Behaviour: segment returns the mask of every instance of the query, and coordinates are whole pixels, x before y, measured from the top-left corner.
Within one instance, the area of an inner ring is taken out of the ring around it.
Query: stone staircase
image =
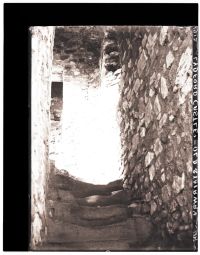
[[[123,190],[122,184],[122,180],[117,180],[106,185],[96,185],[79,181],[69,176],[65,173],[59,172],[55,170],[50,174],[49,185],[49,189],[47,197],[47,234],[46,239],[42,246],[37,249],[41,250],[52,251],[70,250],[83,251],[93,251],[144,250],[153,232],[153,227],[147,216],[141,213],[143,205],[140,201],[133,201],[130,191]]]

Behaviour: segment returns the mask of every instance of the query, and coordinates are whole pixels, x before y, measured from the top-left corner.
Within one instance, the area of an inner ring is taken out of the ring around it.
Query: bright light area
[[[120,147],[120,134],[117,122],[117,106],[119,98],[118,85],[108,87],[102,86],[95,88],[86,89],[86,86],[83,81],[81,82],[77,80],[72,83],[64,82],[63,85],[63,102],[62,129],[61,142],[58,146],[57,151],[56,167],[60,169],[65,169],[72,175],[84,181],[97,184],[105,184],[116,179],[120,178],[120,158],[121,154]]]

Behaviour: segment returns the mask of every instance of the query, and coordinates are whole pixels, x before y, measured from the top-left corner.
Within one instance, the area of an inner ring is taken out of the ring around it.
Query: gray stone
[[[145,165],[146,167],[149,166],[154,157],[154,153],[152,152],[148,152],[145,158]]]
[[[169,118],[170,121],[172,122],[174,119],[174,115],[170,115]]]
[[[128,107],[128,103],[129,102],[125,101],[123,102],[123,106],[122,106],[124,110],[125,111],[126,111]]]
[[[167,120],[167,116],[169,116],[165,113],[164,113],[159,123],[159,127],[162,128],[164,124],[165,124]]]
[[[165,174],[164,172],[161,176],[161,179],[164,184],[165,181]]]
[[[166,227],[167,225],[167,229],[169,233],[170,234],[174,234],[174,233],[178,228],[179,224],[178,226],[178,222],[173,222],[175,223],[169,222],[167,222]]]
[[[128,63],[128,68],[134,67],[133,66],[132,60],[131,57]]]
[[[166,39],[167,38],[168,26],[163,26],[160,31],[160,38],[159,36],[160,45],[163,46]]]
[[[155,92],[154,90],[150,88],[149,92],[149,96],[152,97],[154,96]]]
[[[137,134],[139,133],[135,134],[132,140],[132,150],[133,154],[134,154],[136,150],[139,143],[139,134]]]
[[[167,144],[168,140],[168,136],[166,132],[167,131],[163,131],[160,136],[160,139],[163,144]]]
[[[164,62],[163,69],[163,73],[167,72],[166,71],[166,64]]]
[[[146,132],[146,131],[145,127],[141,127],[140,134],[141,137],[144,137]]]
[[[124,95],[128,94],[127,93],[130,89],[131,88],[127,87],[124,89]]]
[[[154,85],[156,89],[158,87],[161,76],[161,74],[159,72],[157,75],[157,79],[155,80],[155,84]]]
[[[144,100],[142,96],[139,100],[139,105],[138,106],[139,110],[139,114],[141,114],[145,112],[145,109]]]
[[[125,125],[124,133],[125,132],[129,129],[129,127],[130,125],[128,121]]]
[[[136,95],[137,95],[139,87],[140,87],[140,81],[141,80],[137,79],[134,85],[134,88],[133,89]]]
[[[148,53],[150,56],[151,58],[153,56],[154,52],[154,48],[156,41],[157,37],[157,33],[155,33],[153,37],[151,34],[151,32],[148,37],[148,41],[147,42],[146,47],[148,51]]]
[[[156,78],[156,73],[154,72],[150,78],[150,85],[152,85]]]
[[[173,87],[173,91],[175,94],[178,90],[178,87],[176,86]]]
[[[171,187],[170,189],[169,185],[165,185],[164,187],[163,185],[162,192],[162,197],[164,202],[168,202],[171,196]]]
[[[145,112],[145,125],[147,128],[152,119],[152,105],[150,101],[150,99],[146,107]]]
[[[189,46],[183,54],[182,54],[177,71],[177,73],[175,83],[177,85],[181,88],[181,91],[179,91],[179,100],[178,105],[179,105],[183,104],[188,93],[192,91],[192,50]]]
[[[176,201],[174,199],[171,203],[170,208],[170,212],[174,212],[177,208],[177,206],[178,206]]]
[[[146,66],[146,62],[148,58],[146,55],[145,50],[143,50],[141,55],[138,61],[138,63],[137,67],[139,76],[141,76],[141,75],[144,70]]]
[[[142,41],[142,46],[144,47],[146,43],[147,39],[147,38],[146,34],[145,34]]]
[[[144,182],[144,187],[146,187],[146,189],[149,185],[149,179],[146,175]]]
[[[155,174],[155,168],[153,164],[149,169],[149,174],[151,182],[154,178]]]
[[[192,50],[189,46],[183,54],[182,54],[177,71],[177,75],[176,77],[175,84],[178,85],[183,88],[185,85],[186,87],[186,91],[190,92],[191,88],[190,84],[187,83],[188,76],[187,74],[191,68],[192,60]]]
[[[134,152],[131,150],[130,149],[128,156],[128,161],[130,161],[132,159]]]
[[[155,119],[160,120],[162,115],[161,112],[160,112],[157,117],[157,118]]]
[[[181,225],[183,226],[179,226],[179,231],[186,231],[190,229],[190,226],[188,225]]]
[[[151,205],[150,213],[152,216],[153,212],[154,214],[157,208],[157,205],[154,200],[153,202],[152,200]]]
[[[162,152],[163,148],[162,146],[159,138],[157,138],[154,145],[154,151],[157,157],[158,155],[159,154]]]
[[[176,220],[178,220],[180,217],[181,216],[179,211],[175,211],[174,213],[173,211],[172,217]]]
[[[186,173],[182,172],[182,177],[176,176],[173,177],[173,182],[172,187],[176,193],[176,194],[180,193],[180,191],[184,189],[185,183],[185,174]]]
[[[179,194],[181,195],[178,195],[176,199],[178,203],[181,207],[187,204],[187,196],[186,198],[183,194]]]
[[[138,188],[137,181],[134,186],[134,189],[137,190]]]
[[[128,108],[131,109],[132,109],[133,103],[131,100],[128,104]]]
[[[188,173],[192,173],[192,163],[190,159],[186,164]]]
[[[121,68],[117,69],[114,73],[115,76],[119,74],[121,74],[121,69],[119,69]]]
[[[182,214],[182,218],[184,222],[185,223],[189,223],[189,219],[188,215],[186,211],[183,211]]]
[[[172,64],[174,60],[174,57],[171,51],[169,51],[168,55],[167,53],[166,62],[167,68],[169,68]]]
[[[161,218],[165,218],[169,215],[168,214],[167,210],[163,210],[162,212],[161,210],[161,216],[160,214]]]
[[[145,197],[147,202],[149,202],[151,199],[151,192],[148,192]]]
[[[163,77],[161,77],[161,94],[164,100],[167,96],[168,94],[168,89],[166,83],[166,79]]]
[[[154,110],[156,114],[156,117],[161,111],[161,107],[159,101],[158,95],[157,95],[154,102]]]
[[[155,163],[156,170],[160,170],[161,166],[161,164],[160,157],[158,157]]]

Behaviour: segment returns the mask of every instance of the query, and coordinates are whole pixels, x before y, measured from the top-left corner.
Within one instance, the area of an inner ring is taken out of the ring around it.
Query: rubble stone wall
[[[31,58],[31,119],[32,123],[31,128],[32,132],[31,137],[31,177],[31,248],[33,249],[42,242],[45,236],[46,228],[45,204],[46,196],[47,182],[49,171],[49,162],[48,158],[49,150],[49,142],[50,114],[51,83],[52,64],[53,54],[54,32],[54,27],[33,27],[30,29],[31,33],[31,51],[32,49]]]
[[[121,95],[119,106],[119,121],[121,132],[122,156],[122,161],[124,172],[124,188],[132,190],[133,196],[148,202],[147,213],[151,215],[155,224],[161,228],[161,232],[163,236],[167,235],[177,237],[180,241],[185,239],[188,235],[192,239],[191,231],[192,227],[192,115],[191,111],[192,107],[192,31],[190,27],[130,27],[122,28],[118,37],[120,40],[120,54],[122,69],[122,75],[120,87]]]

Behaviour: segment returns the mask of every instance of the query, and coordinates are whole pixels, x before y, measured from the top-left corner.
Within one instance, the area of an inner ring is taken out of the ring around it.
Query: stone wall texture
[[[31,249],[33,249],[43,241],[45,234],[46,217],[45,214],[45,204],[48,174],[49,172],[49,167],[48,152],[49,154],[48,142],[50,123],[50,109],[51,87],[51,77],[53,53],[54,31],[54,27],[33,27],[30,29],[31,33],[31,90],[31,127],[32,131],[31,138],[31,186]]]
[[[192,110],[192,32],[190,27],[165,27],[131,27],[121,28],[118,36],[119,40],[122,71],[120,90],[121,95],[119,105],[118,115],[121,132],[122,156],[122,161],[124,172],[124,188],[132,190],[133,196],[138,199],[146,201],[148,205],[146,209],[146,213],[150,214],[154,223],[160,228],[163,237],[170,236],[184,242],[188,236],[192,242],[191,230],[192,226],[192,117],[191,108]]]

